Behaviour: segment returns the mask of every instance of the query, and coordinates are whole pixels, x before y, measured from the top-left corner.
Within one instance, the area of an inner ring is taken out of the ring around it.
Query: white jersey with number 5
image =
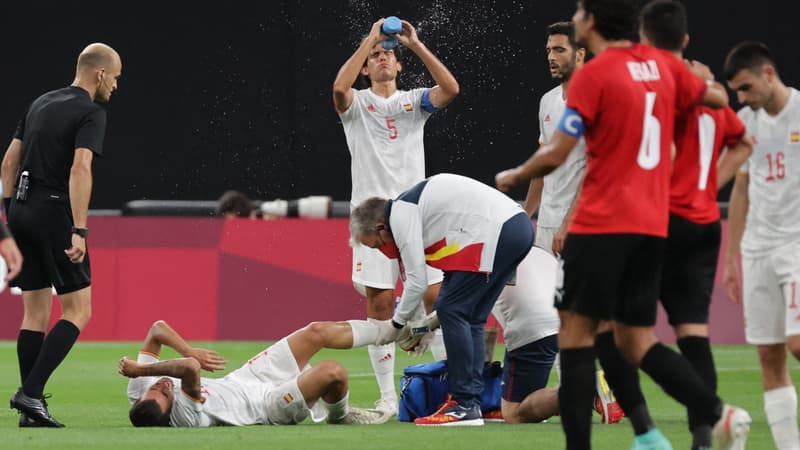
[[[425,178],[425,166],[423,136],[425,123],[432,114],[421,107],[421,98],[428,88],[421,88],[408,91],[399,90],[387,99],[373,93],[370,89],[355,90],[352,105],[340,115],[351,157],[352,194],[351,205],[356,205],[373,196],[393,198]]]
[[[787,104],[776,116],[770,116],[762,109],[755,111],[748,107],[741,109],[738,113],[754,143],[753,151],[748,161],[741,170],[749,172],[749,184],[748,188],[749,206],[744,234],[741,245],[742,255],[750,257],[760,257],[768,255],[772,250],[800,241],[800,92],[792,88]]]
[[[581,183],[586,165],[586,152],[584,140],[581,138],[577,144],[569,154],[565,163],[543,178],[543,190],[538,214],[537,227],[556,228],[560,227],[564,217],[567,213]],[[539,141],[546,144],[550,142],[557,127],[566,105],[563,95],[562,85],[558,85],[543,95],[540,101],[539,115],[540,135]]]

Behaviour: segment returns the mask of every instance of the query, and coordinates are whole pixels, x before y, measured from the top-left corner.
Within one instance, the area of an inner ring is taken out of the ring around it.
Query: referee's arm
[[[3,199],[6,210],[6,216],[8,213],[8,207],[12,196],[15,191],[15,184],[20,165],[21,158],[22,140],[14,138],[11,142],[3,158],[0,168],[0,176],[2,179]],[[8,273],[5,278],[6,281],[10,281],[18,275],[21,269],[23,258],[10,232],[5,224],[0,221],[0,255],[5,261],[8,268]]]
[[[8,271],[5,277],[6,282],[10,281],[13,279],[20,273],[22,265],[23,258],[17,245],[6,225],[0,222],[0,256],[5,260]]]
[[[87,224],[88,210],[92,187],[92,174],[91,169],[93,157],[92,151],[86,148],[79,148],[75,150],[73,162],[70,172],[69,185],[69,193],[70,203],[72,210],[74,226],[78,228],[86,228]]]
[[[22,145],[22,140],[14,138],[10,143],[2,161],[0,168],[0,177],[2,180],[2,189],[5,206],[7,207],[14,193],[16,188],[15,184],[18,176],[20,166]],[[6,214],[9,212],[6,207]]]
[[[87,228],[88,210],[92,187],[92,175],[91,168],[93,157],[92,151],[87,148],[76,148],[75,152],[69,178],[69,196],[73,219],[73,226],[76,228]],[[85,238],[73,233],[72,238],[72,247],[66,250],[67,255],[73,263],[81,263],[85,257],[86,249],[86,245]]]

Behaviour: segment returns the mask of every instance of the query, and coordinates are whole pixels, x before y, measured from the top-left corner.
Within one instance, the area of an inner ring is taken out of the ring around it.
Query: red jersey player
[[[554,137],[521,166],[497,174],[497,187],[504,190],[535,177],[541,177],[560,165],[581,136],[586,140],[588,163],[581,196],[563,251],[563,283],[555,298],[562,322],[559,338],[562,368],[560,393],[562,423],[569,448],[590,448],[592,384],[595,337],[599,320],[613,320],[617,344],[627,359],[650,375],[666,392],[701,416],[704,424],[715,425],[720,441],[726,446],[733,436],[746,438],[750,419],[745,411],[725,405],[694,371],[687,360],[658,341],[654,329],[665,241],[668,227],[670,158],[675,117],[701,102],[720,108],[728,103],[723,86],[699,77],[709,75],[707,67],[695,63],[691,69],[668,52],[631,42],[637,24],[636,0],[580,0],[574,17],[577,39],[596,56],[574,75],[566,108]],[[670,445],[655,427],[636,430],[636,445]],[[598,354],[612,388],[621,381]],[[638,413],[625,406],[635,402],[618,394],[618,401],[629,417]]]
[[[661,284],[660,299],[674,330],[679,349],[711,389],[717,390],[717,379],[714,361],[708,336],[709,309],[718,260],[721,236],[720,213],[716,199],[718,187],[727,183],[752,151],[750,140],[745,133],[745,126],[730,106],[716,110],[698,104],[683,115],[676,118],[675,139],[676,152],[670,182],[670,205],[669,228]],[[655,0],[647,5],[641,13],[640,42],[669,51],[679,60],[683,61],[683,50],[688,42],[688,22],[684,5],[674,0]],[[711,448],[711,427],[700,420],[695,413],[690,413],[688,419],[693,438],[691,450]]]

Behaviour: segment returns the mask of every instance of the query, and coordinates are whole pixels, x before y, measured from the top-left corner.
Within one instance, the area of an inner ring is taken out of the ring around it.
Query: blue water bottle
[[[390,16],[385,19],[382,25],[382,30],[383,34],[387,35],[391,35],[399,33],[402,31],[402,24],[399,18],[395,16]],[[382,41],[381,44],[383,48],[388,50],[396,47],[399,43],[398,39],[394,37],[390,37],[390,38]]]

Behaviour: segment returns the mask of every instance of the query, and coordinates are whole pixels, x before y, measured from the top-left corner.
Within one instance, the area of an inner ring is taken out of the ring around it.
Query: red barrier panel
[[[316,220],[288,219],[271,221],[229,220],[202,218],[162,218],[92,217],[89,224],[93,232],[89,240],[93,277],[93,318],[80,337],[85,340],[137,340],[142,338],[151,323],[158,318],[165,319],[191,340],[246,339],[259,340],[276,339],[312,320],[341,320],[364,316],[365,307],[350,282],[350,254],[346,219]],[[22,314],[21,299],[6,292],[0,295],[0,339],[15,339]],[[58,302],[54,300],[53,323],[61,316]]]
[[[352,286],[351,277],[351,255],[348,243],[348,219],[311,220],[303,219],[283,219],[270,221],[226,220],[220,247],[219,317],[217,325],[218,337],[222,339],[277,339],[311,321],[330,320],[344,320],[365,317],[366,307]]]
[[[255,221],[242,219],[107,217],[90,217],[92,235],[89,240],[93,275],[93,318],[80,338],[86,340],[140,340],[154,319],[165,319],[179,329],[188,339],[199,340],[231,339],[270,340],[278,338],[311,321],[362,318],[366,315],[364,301],[353,289],[350,277],[351,262],[346,219],[285,219],[269,221]],[[721,289],[721,265],[717,277],[710,323],[712,341],[719,343],[744,343],[741,306],[731,304]],[[0,339],[15,339],[22,314],[21,299],[6,291],[0,295]],[[666,342],[675,342],[664,318],[660,316],[657,331]],[[54,300],[53,323],[60,314],[58,302]],[[727,236],[727,226],[723,223],[723,236]]]

